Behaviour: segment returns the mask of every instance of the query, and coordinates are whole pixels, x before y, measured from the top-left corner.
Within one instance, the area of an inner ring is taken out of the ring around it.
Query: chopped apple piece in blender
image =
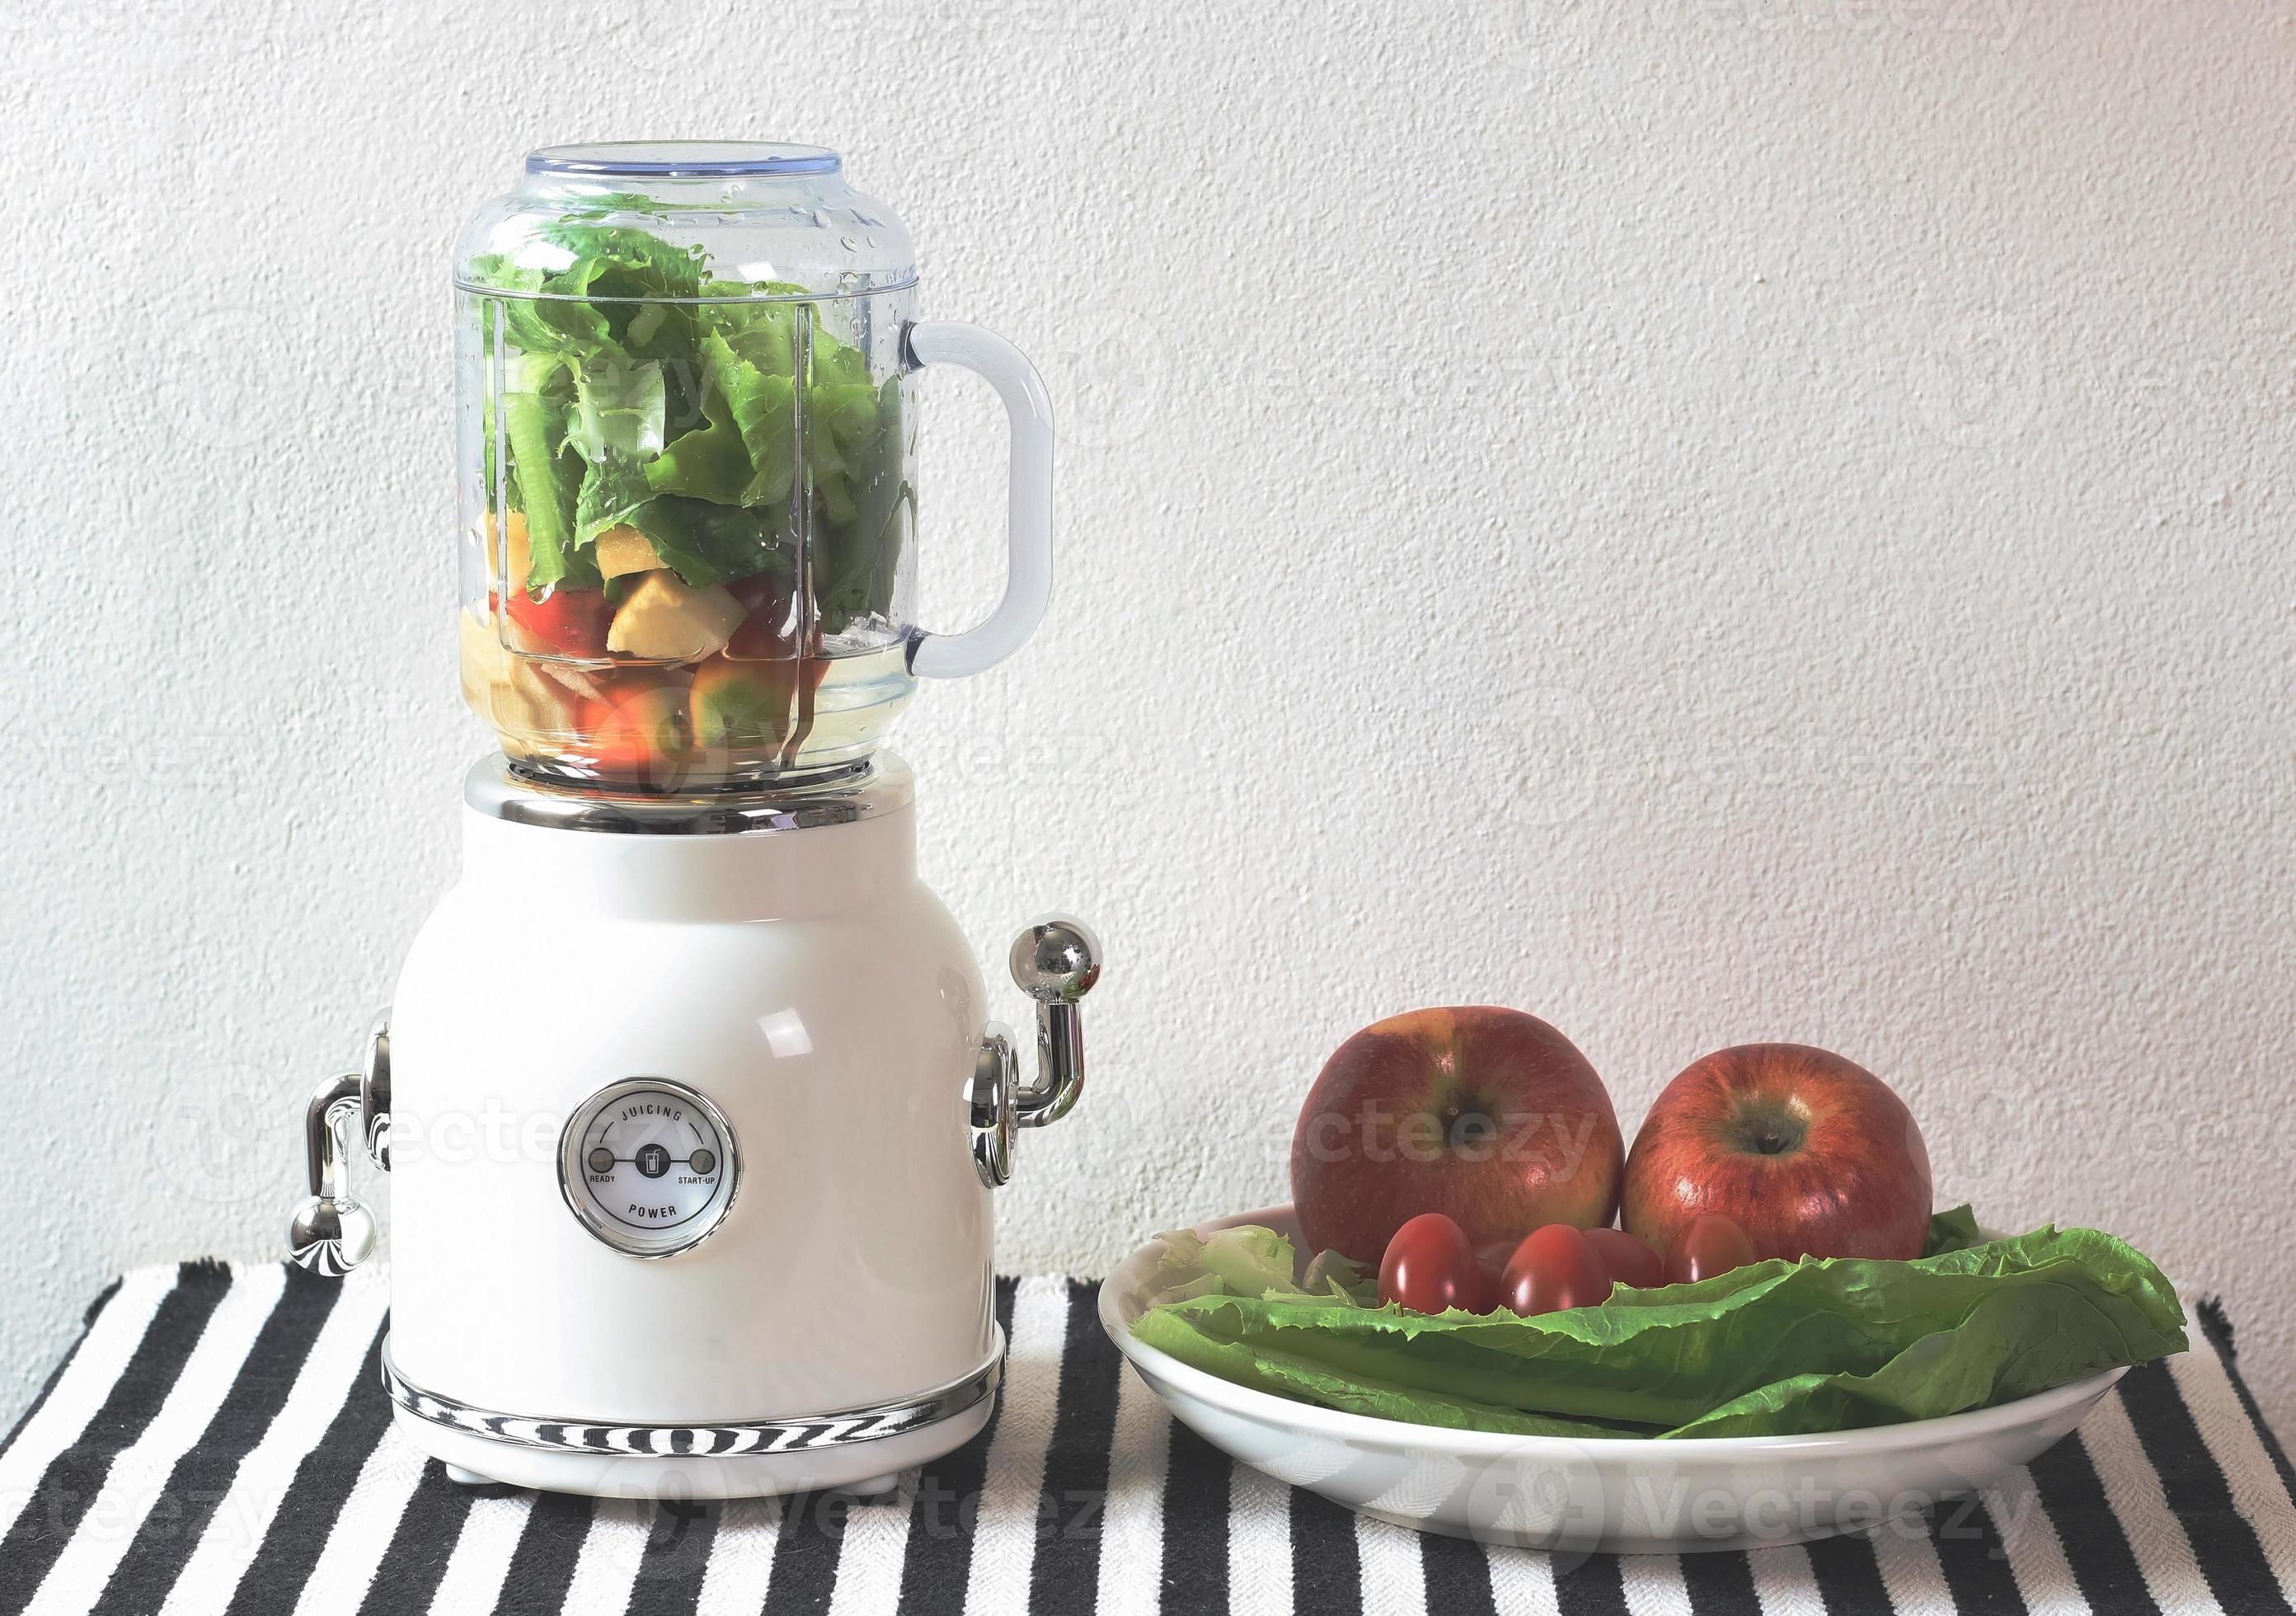
[[[565,734],[574,730],[578,698],[597,694],[596,685],[576,670],[567,669],[568,677],[554,677],[557,670],[517,654],[502,644],[498,621],[465,611],[461,618],[461,677],[465,701],[482,718],[506,734]]]
[[[607,578],[660,569],[664,564],[650,539],[636,529],[623,524],[600,531],[595,541],[595,558],[601,576]]]
[[[530,543],[529,538],[527,520],[522,512],[510,512],[503,523],[509,536],[509,580],[512,587],[523,587],[530,568]],[[498,575],[501,566],[495,515],[489,511],[485,521],[484,534],[488,578],[492,579]]]
[[[645,572],[613,616],[607,637],[608,650],[618,654],[661,661],[685,661],[706,657],[724,648],[744,615],[741,604],[722,586],[692,588],[666,570]]]
[[[460,615],[460,646],[459,667],[463,693],[467,703],[489,722],[492,718],[492,688],[507,678],[511,654],[499,642],[494,623],[466,611]]]
[[[498,728],[524,734],[564,734],[575,728],[576,705],[569,691],[530,663],[517,660],[510,680],[494,691],[494,720]]]

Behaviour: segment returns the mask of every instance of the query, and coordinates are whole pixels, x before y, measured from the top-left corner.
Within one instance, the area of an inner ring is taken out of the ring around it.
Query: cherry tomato
[[[1610,1294],[1613,1284],[1585,1232],[1563,1224],[1553,1224],[1536,1230],[1519,1245],[1501,1277],[1498,1293],[1499,1302],[1522,1317],[1602,1303]]]
[[[1633,1235],[1616,1228],[1600,1227],[1585,1231],[1587,1238],[1607,1273],[1617,1283],[1640,1289],[1655,1287],[1666,1284],[1664,1261],[1653,1249]]]
[[[1677,1237],[1667,1254],[1666,1278],[1669,1284],[1691,1283],[1753,1263],[1758,1258],[1745,1229],[1726,1215],[1704,1212],[1693,1219]]]
[[[1421,1213],[1405,1222],[1390,1241],[1380,1269],[1379,1295],[1382,1303],[1394,1302],[1409,1311],[1433,1314],[1455,1308],[1480,1313],[1486,1309],[1485,1280],[1471,1243],[1459,1226],[1442,1213]]]

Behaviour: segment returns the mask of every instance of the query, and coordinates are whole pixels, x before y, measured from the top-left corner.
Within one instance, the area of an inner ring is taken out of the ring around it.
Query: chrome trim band
[[[1005,1343],[1001,1328],[994,1326],[995,1351],[983,1366],[947,1385],[894,1404],[773,1421],[707,1425],[629,1425],[504,1414],[474,1408],[411,1385],[397,1371],[386,1336],[381,1355],[381,1380],[393,1404],[419,1419],[475,1437],[540,1450],[661,1456],[726,1456],[800,1452],[858,1444],[910,1432],[955,1416],[994,1396],[1000,1382]]]
[[[914,800],[914,775],[898,758],[884,753],[809,785],[767,786],[729,792],[645,795],[543,783],[521,776],[501,753],[481,758],[465,775],[465,804],[490,818],[549,828],[617,834],[724,835],[783,833],[857,822],[909,808]]]

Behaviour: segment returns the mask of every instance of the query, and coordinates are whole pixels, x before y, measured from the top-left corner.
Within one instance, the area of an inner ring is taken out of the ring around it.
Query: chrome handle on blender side
[[[959,677],[979,673],[1004,660],[1028,639],[1041,620],[1049,600],[1052,573],[1053,431],[1050,398],[1037,372],[1020,350],[996,334],[964,322],[914,322],[904,330],[904,355],[912,367],[948,365],[975,372],[991,383],[1004,406],[1009,423],[1007,577],[1003,595],[987,619],[956,635],[914,630],[907,648],[910,669],[919,677]]]
[[[368,1057],[363,1070],[326,1079],[317,1086],[306,1107],[304,1124],[308,1196],[293,1210],[289,1234],[291,1257],[300,1267],[330,1277],[343,1275],[373,1254],[377,1229],[373,1214],[348,1193],[348,1161],[352,1126],[363,1117],[365,1144],[373,1161],[389,1170],[390,1070],[388,1019],[379,1019],[370,1040]]]
[[[1085,1077],[1083,1035],[1078,1001],[1099,980],[1101,945],[1079,920],[1048,915],[1032,923],[1014,940],[1008,958],[1014,982],[1037,1004],[1037,1070],[1034,1082],[1021,1085],[1012,1031],[1000,1023],[990,1023],[981,1039],[969,1095],[975,1166],[983,1183],[994,1190],[1011,1180],[1018,1128],[1047,1126],[1069,1114],[1080,1096]]]

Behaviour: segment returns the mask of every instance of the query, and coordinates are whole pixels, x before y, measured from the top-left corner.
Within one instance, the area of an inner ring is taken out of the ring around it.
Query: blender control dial
[[[732,1202],[738,1174],[738,1153],[730,1126],[701,1094],[666,1079],[641,1078],[613,1084],[586,1101],[570,1119],[562,1138],[560,1177],[568,1206],[593,1235],[618,1251],[641,1258],[666,1257],[691,1248],[714,1230]]]

